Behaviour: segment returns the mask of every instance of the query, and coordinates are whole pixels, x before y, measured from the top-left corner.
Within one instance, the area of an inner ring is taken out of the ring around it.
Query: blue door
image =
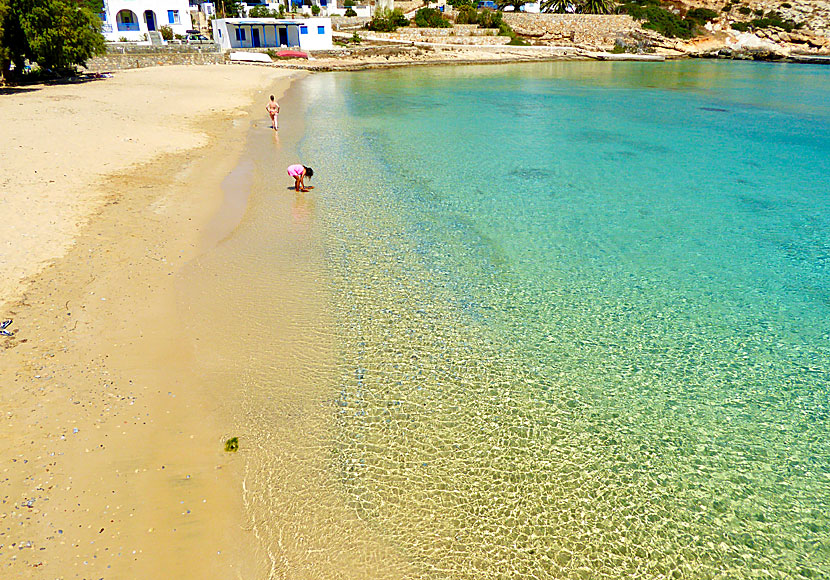
[[[258,28],[254,28],[253,30],[252,28],[252,46],[256,48],[261,47],[260,38],[260,32]]]
[[[288,46],[288,40],[287,29],[284,27],[280,28],[279,29],[279,45],[282,46]]]
[[[145,18],[147,25],[148,31],[155,31],[156,29],[155,16],[153,11],[147,10],[145,13]]]

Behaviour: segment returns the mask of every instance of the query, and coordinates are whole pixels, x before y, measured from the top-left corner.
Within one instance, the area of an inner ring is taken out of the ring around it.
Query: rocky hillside
[[[720,13],[731,20],[746,21],[756,17],[756,11],[776,11],[785,19],[804,24],[803,31],[814,32],[830,38],[830,1],[824,0],[742,0],[738,2],[733,2],[729,0],[686,0],[678,4],[683,5],[687,8],[701,7],[710,9]],[[731,6],[727,12],[722,9],[726,6]],[[748,8],[751,14],[745,14]]]

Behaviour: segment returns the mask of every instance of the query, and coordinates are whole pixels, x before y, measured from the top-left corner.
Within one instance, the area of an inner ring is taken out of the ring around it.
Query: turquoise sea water
[[[338,358],[334,434],[328,467],[347,508],[406,563],[400,576],[428,578],[827,578],[830,570],[830,67],[687,61],[674,63],[570,63],[438,68],[317,75],[301,81],[308,107],[300,158],[315,169],[317,214],[332,288]]]

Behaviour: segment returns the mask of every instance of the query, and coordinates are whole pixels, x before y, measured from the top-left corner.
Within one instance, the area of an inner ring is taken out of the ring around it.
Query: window
[[[318,34],[323,35],[325,34],[325,26],[318,26],[317,29]]]
[[[222,36],[222,32],[221,29],[217,28],[218,35],[221,39]]]
[[[245,41],[246,39],[245,30],[241,28],[237,28],[235,29],[236,33],[236,40],[241,41]]]
[[[300,26],[300,34],[305,35],[303,34],[308,34],[308,27],[306,26]]]
[[[180,20],[179,11],[177,10],[168,10],[168,18],[169,24],[180,24]]]

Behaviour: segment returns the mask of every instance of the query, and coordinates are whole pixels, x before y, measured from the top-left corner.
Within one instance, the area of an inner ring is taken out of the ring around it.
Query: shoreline
[[[121,578],[150,577],[206,578],[257,577],[265,564],[248,535],[240,532],[244,524],[240,487],[243,458],[225,453],[221,447],[230,421],[228,405],[198,381],[192,344],[180,322],[176,272],[216,240],[202,237],[213,216],[225,206],[226,196],[217,185],[237,163],[245,135],[269,90],[280,95],[296,75],[218,67],[200,69],[133,72],[124,76],[168,77],[166,98],[187,98],[181,87],[199,74],[218,81],[229,73],[239,86],[207,96],[215,106],[157,137],[175,140],[178,151],[148,156],[151,146],[131,158],[131,169],[101,178],[93,191],[79,191],[76,180],[63,186],[62,194],[49,202],[73,204],[73,212],[50,216],[53,228],[33,229],[42,238],[52,235],[66,250],[61,256],[42,258],[49,264],[19,283],[25,288],[18,299],[6,288],[2,318],[13,318],[13,337],[3,337],[3,389],[0,393],[6,435],[0,441],[2,511],[0,515],[0,567],[7,575],[66,576]],[[39,144],[36,129],[29,147],[62,148],[54,140]],[[124,163],[112,149],[110,158],[98,151],[101,163]],[[82,98],[95,100],[97,87],[81,86]],[[25,202],[42,211],[47,202],[31,196]],[[128,103],[135,94],[129,81],[121,88]],[[127,119],[126,126],[139,128],[140,119]],[[46,87],[40,100],[48,100],[51,87]],[[24,110],[36,103],[15,105]]]

